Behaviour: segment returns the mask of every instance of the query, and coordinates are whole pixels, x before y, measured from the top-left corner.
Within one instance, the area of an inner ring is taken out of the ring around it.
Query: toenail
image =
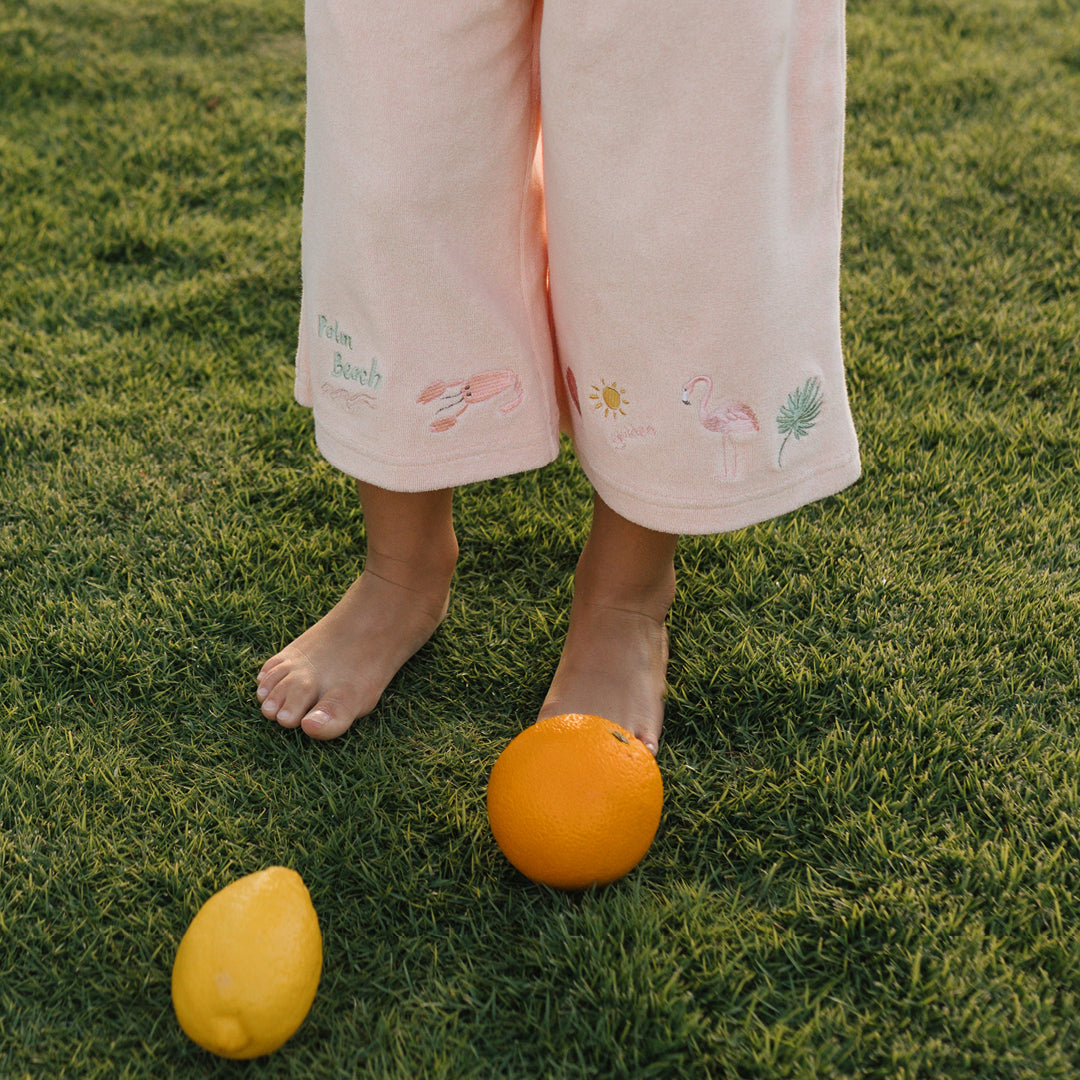
[[[329,722],[330,718],[328,714],[322,710],[315,710],[306,715],[303,722],[312,727],[322,728]]]
[[[276,713],[276,719],[286,723],[291,721],[293,714],[289,709],[282,709]]]
[[[269,688],[262,686],[257,689],[256,695],[259,701],[265,700],[269,693]]]

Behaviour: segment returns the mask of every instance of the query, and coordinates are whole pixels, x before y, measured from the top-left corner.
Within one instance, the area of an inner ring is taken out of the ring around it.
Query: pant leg
[[[536,47],[538,23],[532,0],[307,0],[308,100],[302,248],[303,292],[295,390],[298,401],[313,408],[318,446],[330,462],[351,475],[393,490],[425,490],[464,483],[546,464],[558,453],[558,419],[546,284],[542,194],[534,166],[539,122]]]
[[[840,339],[839,272],[845,52],[843,0],[546,0],[540,50],[551,298],[576,450],[587,475],[607,504],[632,521],[666,532],[709,533],[742,528],[838,491],[859,477],[859,454],[847,400]]]

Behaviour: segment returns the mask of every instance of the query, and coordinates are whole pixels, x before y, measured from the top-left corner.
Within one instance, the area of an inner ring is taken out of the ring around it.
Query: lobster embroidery
[[[516,373],[508,370],[480,372],[460,381],[448,383],[437,381],[427,386],[417,399],[417,404],[427,404],[437,399],[440,403],[430,427],[431,432],[446,431],[453,427],[468,407],[491,399],[507,391],[513,390],[513,396],[498,407],[501,413],[507,414],[519,405],[524,395],[522,384]]]

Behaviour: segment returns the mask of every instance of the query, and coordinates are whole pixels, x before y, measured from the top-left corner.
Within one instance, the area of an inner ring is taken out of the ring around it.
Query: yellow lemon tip
[[[211,1020],[208,1042],[213,1044],[207,1048],[223,1056],[234,1056],[240,1054],[251,1042],[249,1035],[236,1017],[216,1017]]]

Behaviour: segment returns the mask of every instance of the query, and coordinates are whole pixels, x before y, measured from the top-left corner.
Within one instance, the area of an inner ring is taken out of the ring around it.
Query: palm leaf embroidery
[[[816,424],[820,414],[823,402],[820,380],[816,377],[810,377],[802,387],[788,395],[787,401],[777,417],[778,432],[784,436],[778,456],[778,467],[782,468],[782,455],[788,441],[793,436],[797,441],[809,434]]]

